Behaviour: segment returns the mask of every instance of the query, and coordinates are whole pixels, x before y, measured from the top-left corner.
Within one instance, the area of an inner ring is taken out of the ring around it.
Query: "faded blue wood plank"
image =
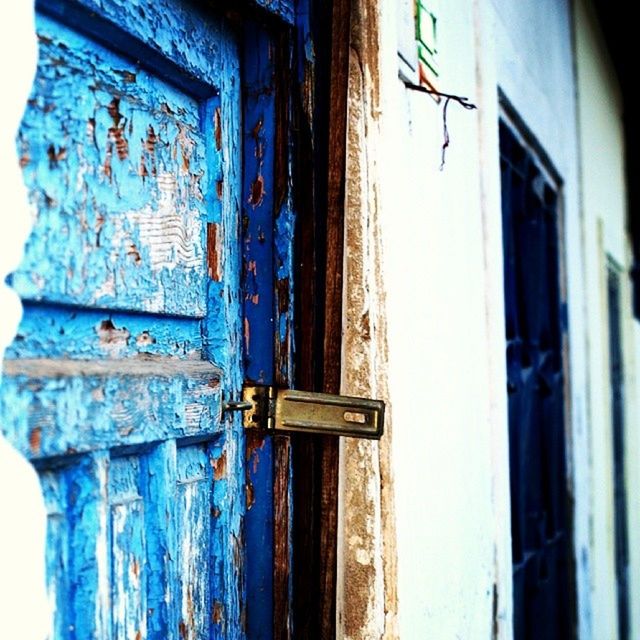
[[[66,518],[69,526],[68,549],[69,590],[65,595],[64,607],[69,626],[64,632],[63,638],[82,640],[111,639],[110,578],[108,492],[109,457],[107,452],[98,452],[83,457],[65,471],[66,499]]]
[[[230,36],[225,39],[221,55],[222,59],[220,95],[201,103],[201,127],[207,144],[207,157],[208,171],[205,182],[207,213],[207,263],[208,281],[207,294],[208,314],[203,322],[204,356],[219,366],[227,374],[224,383],[232,394],[238,394],[243,383],[242,364],[242,335],[240,274],[241,248],[241,210],[242,160],[240,75],[239,52],[235,39]]]
[[[274,170],[275,123],[275,74],[273,45],[268,35],[255,25],[247,25],[245,29],[244,116],[244,127],[243,242],[244,348],[245,371],[249,380],[265,384],[272,383],[274,354],[273,333],[274,292],[273,286]]]
[[[243,78],[244,94],[243,265],[244,319],[244,356],[246,377],[252,381],[269,384],[274,383],[274,289],[273,266],[274,192],[274,156],[276,116],[275,111],[275,74],[273,45],[268,34],[255,24],[246,24],[244,34],[245,74]],[[272,638],[273,632],[273,445],[270,439],[259,434],[249,433],[247,437],[246,470],[247,512],[245,522],[247,553],[246,565],[247,581],[247,636],[256,640]]]
[[[124,0],[36,0],[36,6],[39,12],[47,14],[113,50],[141,63],[146,69],[200,98],[206,98],[215,94],[219,85],[218,71],[224,57],[219,50],[226,34],[221,22],[204,4],[177,2],[173,0],[157,0],[153,2]]]
[[[53,624],[53,638],[65,638],[72,621],[70,617],[71,612],[67,606],[71,578],[70,573],[69,555],[70,551],[69,528],[70,523],[66,517],[66,485],[63,474],[59,469],[45,471],[40,474],[42,490],[47,512],[47,535],[46,558],[47,588],[48,597],[55,613]]]
[[[228,498],[231,488],[236,486],[237,476],[234,471],[243,467],[239,446],[229,437],[227,440],[219,439],[210,444],[209,450],[213,479],[211,494],[211,532],[209,553],[211,597],[212,637],[221,640],[232,637],[236,638],[240,636],[233,623],[233,617],[242,607],[242,592],[236,587],[243,582],[244,552],[235,516],[239,510],[237,505],[230,504]],[[230,557],[233,567],[230,574],[228,565]],[[231,590],[226,584],[230,577],[232,581]]]
[[[224,62],[221,74],[222,82],[219,99],[211,98],[202,110],[204,136],[215,141],[215,147],[207,147],[213,155],[209,161],[211,184],[208,191],[212,198],[208,206],[208,304],[209,312],[203,324],[204,342],[204,356],[219,365],[223,371],[222,386],[227,397],[239,397],[243,381],[242,343],[243,339],[241,287],[240,282],[241,246],[242,148],[239,49],[233,40],[227,39],[222,55]],[[212,510],[213,514],[209,562],[213,565],[210,577],[211,599],[212,638],[238,640],[246,637],[245,616],[245,563],[243,532],[243,519],[245,512],[243,472],[245,467],[244,452],[244,435],[240,415],[226,413],[223,424],[224,435],[210,444],[213,466]]]
[[[147,541],[147,562],[151,570],[147,575],[148,605],[148,640],[178,640],[179,611],[175,604],[177,600],[178,567],[177,562],[179,531],[182,525],[176,518],[175,510],[177,477],[177,454],[175,441],[169,440],[158,445],[142,458],[142,474],[144,481],[141,488],[144,495],[145,511],[145,526]]]
[[[147,564],[145,506],[140,489],[140,459],[136,455],[111,458],[109,474],[110,539],[111,573],[110,579],[111,629],[114,640],[122,640],[147,637],[147,575],[155,569]]]
[[[200,321],[195,319],[168,317],[150,314],[113,313],[105,310],[96,310],[26,303],[15,340],[6,351],[6,358],[60,358],[83,359],[124,358],[143,355],[164,355],[180,358],[195,358],[201,355],[203,344]]]
[[[295,217],[291,188],[288,183],[283,202],[275,217],[274,246],[274,262],[275,296],[274,305],[276,312],[275,353],[276,370],[275,375],[278,385],[282,387],[293,387],[294,377],[294,354],[295,350],[294,313],[294,245]],[[292,175],[291,158],[290,153],[287,174]]]
[[[207,180],[206,143],[200,130],[198,102],[124,59],[42,16],[37,23],[40,56],[35,86],[18,135],[18,148],[31,201],[38,211],[34,232],[27,243],[23,263],[13,277],[13,286],[23,298],[198,317],[204,315],[206,306],[205,211],[202,182]]]
[[[180,523],[181,535],[177,551],[177,593],[179,617],[178,629],[181,640],[198,640],[209,637],[212,621],[212,610],[209,584],[211,567],[209,562],[211,535],[211,463],[206,444],[178,448],[176,507],[176,521]]]
[[[21,451],[32,459],[177,438],[214,434],[222,429],[220,418],[221,405],[220,370],[203,361],[180,361],[167,359],[118,361],[5,361],[0,409],[3,419],[2,429],[9,440]]]

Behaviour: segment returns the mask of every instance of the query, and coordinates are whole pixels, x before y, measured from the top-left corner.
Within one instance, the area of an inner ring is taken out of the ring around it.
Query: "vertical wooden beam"
[[[245,23],[244,80],[245,138],[244,142],[243,251],[245,321],[244,334],[245,370],[248,379],[285,388],[293,386],[294,285],[293,264],[294,215],[290,175],[291,171],[290,109],[291,105],[291,32],[288,28],[266,27],[257,23]],[[291,636],[291,526],[291,450],[289,437],[249,433],[247,437],[247,515],[245,520],[247,541],[247,634],[253,638],[288,640]]]
[[[274,331],[273,320],[274,298],[273,264],[274,192],[274,157],[275,117],[273,44],[270,34],[258,23],[246,21],[244,25],[243,79],[243,181],[241,198],[242,212],[242,291],[244,310],[243,347],[245,378],[263,384],[274,384]],[[246,434],[245,468],[246,513],[244,523],[246,550],[246,637],[264,640],[272,639],[274,601],[273,596],[273,532],[273,439],[252,430]]]
[[[314,0],[302,0],[298,6],[298,72],[299,90],[295,112],[295,139],[294,187],[298,223],[296,227],[296,258],[298,282],[296,289],[296,386],[303,389],[339,393],[341,376],[342,290],[346,150],[346,118],[351,0],[334,0],[330,3]],[[338,438],[298,435],[293,438],[294,494],[294,545],[293,612],[295,637],[334,639],[336,631],[335,623],[338,448]]]
[[[346,144],[348,78],[351,0],[334,0],[332,13],[331,72],[330,78],[328,164],[326,227],[326,249],[324,319],[323,370],[323,390],[328,393],[339,393],[341,377],[342,312]],[[339,449],[337,437],[322,437],[321,466],[321,512],[319,537],[320,547],[320,574],[321,578],[319,600],[321,638],[335,639],[338,489]]]
[[[290,176],[292,163],[291,150],[291,72],[292,55],[291,32],[283,29],[274,39],[275,51],[275,128],[274,189],[274,237],[273,274],[275,286],[274,296],[275,382],[279,388],[294,387],[294,293],[294,231],[295,223]],[[291,582],[292,548],[292,478],[291,445],[289,436],[274,436],[273,441],[274,479],[273,484],[274,516],[274,559],[273,578],[274,600],[273,634],[274,640],[288,640],[292,637],[291,620],[292,586]]]

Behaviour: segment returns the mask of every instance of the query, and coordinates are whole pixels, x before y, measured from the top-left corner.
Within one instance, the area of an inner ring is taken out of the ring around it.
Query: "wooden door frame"
[[[342,338],[342,289],[350,0],[299,0],[292,20],[278,13],[268,15],[249,7],[240,20],[236,8],[227,11],[240,30],[243,52],[243,125],[244,131],[242,213],[245,376],[247,380],[315,391],[339,393]],[[244,527],[247,636],[266,637],[271,626],[273,638],[335,638],[338,488],[338,441],[336,437],[303,436],[266,438],[252,433],[245,444],[247,510]]]
[[[313,8],[311,30],[317,54],[314,71],[315,85],[307,89],[315,92],[314,108],[306,123],[314,153],[314,165],[307,179],[313,186],[314,196],[301,216],[298,258],[299,273],[297,333],[299,348],[296,362],[298,382],[301,388],[335,394],[341,392],[342,320],[347,103],[351,0],[335,0],[329,3],[310,3]],[[298,436],[293,438],[294,508],[294,581],[293,608],[296,637],[334,638],[336,633],[336,596],[339,455],[338,438],[329,436]],[[299,164],[303,166],[304,158],[301,153]]]

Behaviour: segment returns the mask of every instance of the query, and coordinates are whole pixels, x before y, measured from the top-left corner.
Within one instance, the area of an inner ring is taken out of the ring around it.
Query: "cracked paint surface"
[[[26,299],[193,316],[202,316],[206,308],[206,280],[204,242],[206,211],[202,189],[208,177],[197,101],[122,57],[97,45],[85,47],[86,38],[42,16],[38,23],[40,53],[37,79],[18,138],[30,200],[36,212],[35,231],[27,243],[25,260],[13,279],[13,287]]]
[[[243,638],[244,583],[242,517],[245,508],[242,430],[237,417],[221,417],[222,398],[237,396],[242,380],[242,345],[240,303],[240,106],[238,53],[235,37],[221,21],[201,10],[173,0],[124,2],[117,0],[66,2],[47,0],[38,4],[39,68],[16,145],[35,216],[35,227],[12,283],[25,301],[25,313],[5,363],[0,413],[7,438],[38,467],[48,515],[47,567],[49,600],[55,613],[53,639],[138,639]]]

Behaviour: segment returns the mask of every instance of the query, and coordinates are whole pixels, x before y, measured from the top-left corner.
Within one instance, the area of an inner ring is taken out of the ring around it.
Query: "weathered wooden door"
[[[35,462],[41,476],[49,518],[47,558],[50,597],[55,609],[54,639],[236,638],[242,636],[241,590],[242,443],[238,421],[222,411],[223,400],[236,397],[242,382],[239,283],[240,94],[237,44],[224,21],[202,6],[176,0],[43,0],[38,7],[39,66],[18,139],[18,150],[36,221],[21,268],[13,275],[13,285],[25,302],[25,316],[5,365],[2,424],[12,442]]]

